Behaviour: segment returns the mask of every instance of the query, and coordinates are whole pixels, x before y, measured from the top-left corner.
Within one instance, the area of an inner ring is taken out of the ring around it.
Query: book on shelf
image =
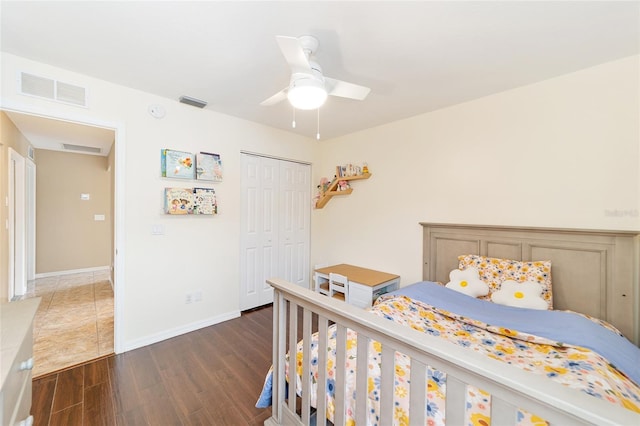
[[[171,178],[195,179],[195,164],[194,157],[192,153],[167,149],[161,149],[161,176]]]
[[[358,176],[363,174],[363,170],[361,166],[359,166],[352,164],[348,164],[344,165],[338,166],[336,168],[337,174],[336,174],[338,178],[343,177],[347,177]]]
[[[179,188],[173,187],[171,188],[165,188],[165,192],[164,209],[166,214],[175,215],[217,215],[217,202],[214,188]]]
[[[223,180],[222,164],[220,154],[200,152],[196,154],[196,179],[201,180],[219,182]]]
[[[194,199],[193,214],[204,215],[217,215],[217,204],[215,190],[212,188],[194,188],[193,191]]]
[[[178,188],[172,187],[170,188],[165,188],[165,213],[173,215],[184,215],[191,214],[193,209],[193,188]]]

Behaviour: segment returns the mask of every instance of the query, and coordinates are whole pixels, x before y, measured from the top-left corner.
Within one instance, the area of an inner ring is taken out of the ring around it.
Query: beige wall
[[[108,157],[96,156],[37,149],[35,154],[38,160],[36,172],[36,274],[110,266],[112,259],[112,210],[111,173],[108,169]],[[105,215],[105,221],[94,221],[95,214]],[[90,200],[86,201],[80,200],[83,193],[90,194]]]
[[[26,158],[29,143],[19,131],[4,112],[0,111],[0,217],[0,303],[7,301],[8,295],[8,233],[4,225],[8,218],[8,208],[5,204],[4,201],[8,195],[8,163],[9,159],[8,148],[11,148]]]
[[[421,221],[456,223],[623,230],[640,230],[640,117],[639,56],[633,56],[444,109],[320,143],[321,153],[316,162],[314,181],[333,173],[336,164],[367,161],[372,174],[371,179],[353,182],[353,193],[345,197],[334,197],[322,210],[313,211],[312,263],[345,262],[377,268],[402,275],[402,285],[421,279]]]

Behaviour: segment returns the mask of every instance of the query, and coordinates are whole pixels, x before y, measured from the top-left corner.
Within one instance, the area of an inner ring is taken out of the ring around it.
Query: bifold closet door
[[[309,286],[310,220],[311,203],[310,182],[310,165],[283,161],[280,165],[280,186],[279,233],[280,237],[279,252],[281,277],[288,281],[305,287]]]
[[[240,301],[240,309],[245,310],[273,302],[273,289],[265,282],[267,278],[278,277],[307,286],[309,279],[310,203],[310,166],[276,159],[246,154],[242,154],[241,246]]]

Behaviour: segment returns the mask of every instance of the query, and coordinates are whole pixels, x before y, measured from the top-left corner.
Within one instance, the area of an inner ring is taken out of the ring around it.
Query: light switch
[[[89,200],[90,200],[90,194],[88,193],[83,193],[80,195],[80,199],[84,201]]]
[[[152,225],[152,235],[164,235],[164,229],[163,225]]]
[[[105,215],[101,214],[98,214],[94,215],[94,220],[97,221],[104,221],[105,219]]]

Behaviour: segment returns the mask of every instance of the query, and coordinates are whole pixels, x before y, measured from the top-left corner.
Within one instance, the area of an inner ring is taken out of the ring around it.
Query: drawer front
[[[28,417],[30,410],[32,397],[31,393],[32,385],[32,369],[33,363],[29,369],[28,360],[33,360],[32,356],[33,352],[33,334],[31,325],[17,354],[2,391],[2,400],[3,409],[2,411],[3,421],[2,425],[12,425]]]
[[[3,416],[2,425],[13,425],[17,415],[17,410],[22,401],[20,400],[23,398],[25,381],[31,379],[30,374],[26,371],[19,371],[14,363],[11,371],[6,379],[5,386],[2,393]]]
[[[372,302],[372,295],[371,288],[366,286],[349,284],[349,303],[354,306],[361,308],[367,308],[371,306]]]
[[[14,412],[13,421],[12,426],[18,426],[21,421],[25,421],[30,415],[31,406],[32,400],[32,385],[31,374],[25,376],[25,380],[22,387],[21,392],[20,398]]]

